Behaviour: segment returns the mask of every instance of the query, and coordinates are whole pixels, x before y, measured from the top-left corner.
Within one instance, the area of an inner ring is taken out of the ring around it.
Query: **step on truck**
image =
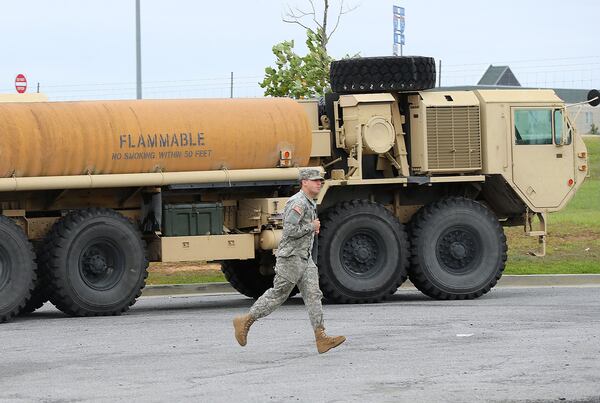
[[[275,253],[282,234],[282,212],[287,199],[297,191],[299,169],[318,166],[327,177],[317,202],[321,226],[316,255],[322,291],[328,300],[341,303],[378,302],[391,295],[407,278],[427,296],[442,300],[476,298],[488,292],[501,277],[508,254],[503,226],[523,226],[527,235],[536,236],[545,252],[547,214],[564,208],[588,175],[588,151],[567,116],[565,103],[550,89],[435,89],[435,60],[427,57],[381,57],[334,61],[331,70],[332,92],[322,100],[260,99],[206,99],[64,102],[0,102],[0,322],[32,312],[48,300],[66,314],[78,316],[119,315],[135,303],[144,286],[149,262],[218,261],[233,288],[255,299],[273,284]],[[598,105],[598,91],[590,91],[589,103]]]

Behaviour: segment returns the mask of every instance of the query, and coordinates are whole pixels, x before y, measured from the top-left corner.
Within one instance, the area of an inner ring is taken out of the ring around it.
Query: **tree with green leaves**
[[[275,66],[265,68],[265,78],[260,84],[265,90],[265,96],[284,96],[296,98],[306,98],[322,96],[329,90],[329,68],[332,60],[327,51],[327,46],[333,34],[338,28],[342,15],[352,11],[357,7],[345,8],[344,0],[340,0],[340,7],[334,27],[328,32],[328,21],[330,14],[330,0],[323,0],[322,9],[317,11],[314,0],[309,0],[310,10],[289,7],[283,21],[287,23],[298,24],[306,30],[307,37],[306,44],[308,51],[306,55],[302,56],[296,53],[294,49],[294,41],[284,41],[275,45],[272,49],[276,59]],[[311,23],[306,23],[307,19],[311,19]]]

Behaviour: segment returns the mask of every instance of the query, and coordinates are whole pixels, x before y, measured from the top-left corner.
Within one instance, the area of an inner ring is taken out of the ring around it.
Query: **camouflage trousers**
[[[266,316],[270,314],[287,300],[294,287],[297,286],[308,310],[309,318],[313,329],[323,325],[323,315],[321,299],[323,295],[319,287],[318,270],[311,258],[307,260],[296,257],[282,258],[277,258],[276,271],[273,287],[266,291],[252,306],[249,313],[255,320]],[[286,275],[286,272],[291,268],[294,275]],[[298,267],[300,265],[305,267]]]

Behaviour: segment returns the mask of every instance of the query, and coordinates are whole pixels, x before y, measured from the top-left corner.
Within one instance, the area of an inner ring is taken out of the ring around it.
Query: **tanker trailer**
[[[65,312],[72,315],[101,315],[122,313],[135,301],[144,285],[148,260],[207,260],[255,257],[255,228],[241,232],[236,225],[238,202],[242,200],[289,193],[298,176],[298,168],[308,164],[312,145],[311,123],[302,105],[289,99],[124,101],[0,103],[0,260],[0,318],[3,322],[15,314],[31,312],[48,299]]]
[[[407,278],[426,295],[439,300],[478,298],[491,290],[503,274],[508,252],[503,226],[523,226],[526,235],[538,238],[545,253],[548,213],[564,208],[588,175],[587,149],[567,116],[565,103],[551,90],[470,88],[435,88],[435,61],[424,56],[347,59],[331,64],[332,91],[321,106],[317,100],[295,101],[285,99],[124,101],[0,104],[0,320],[33,311],[48,299],[68,315],[118,315],[132,306],[144,286],[148,261],[220,261],[227,280],[241,293],[255,299],[273,284],[275,251],[281,238],[283,206],[297,190],[299,169],[304,166],[320,167],[328,175],[317,201],[321,227],[316,254],[322,292],[329,301],[344,303],[379,302],[392,295]],[[597,90],[588,95],[590,105],[599,104]]]

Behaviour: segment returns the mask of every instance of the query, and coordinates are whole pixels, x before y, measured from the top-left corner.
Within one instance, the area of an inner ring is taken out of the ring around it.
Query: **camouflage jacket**
[[[310,259],[315,235],[314,227],[312,223],[317,217],[316,208],[316,203],[301,191],[300,191],[289,199],[285,206],[283,216],[283,234],[277,252],[277,257],[284,257],[297,256],[303,259]]]

